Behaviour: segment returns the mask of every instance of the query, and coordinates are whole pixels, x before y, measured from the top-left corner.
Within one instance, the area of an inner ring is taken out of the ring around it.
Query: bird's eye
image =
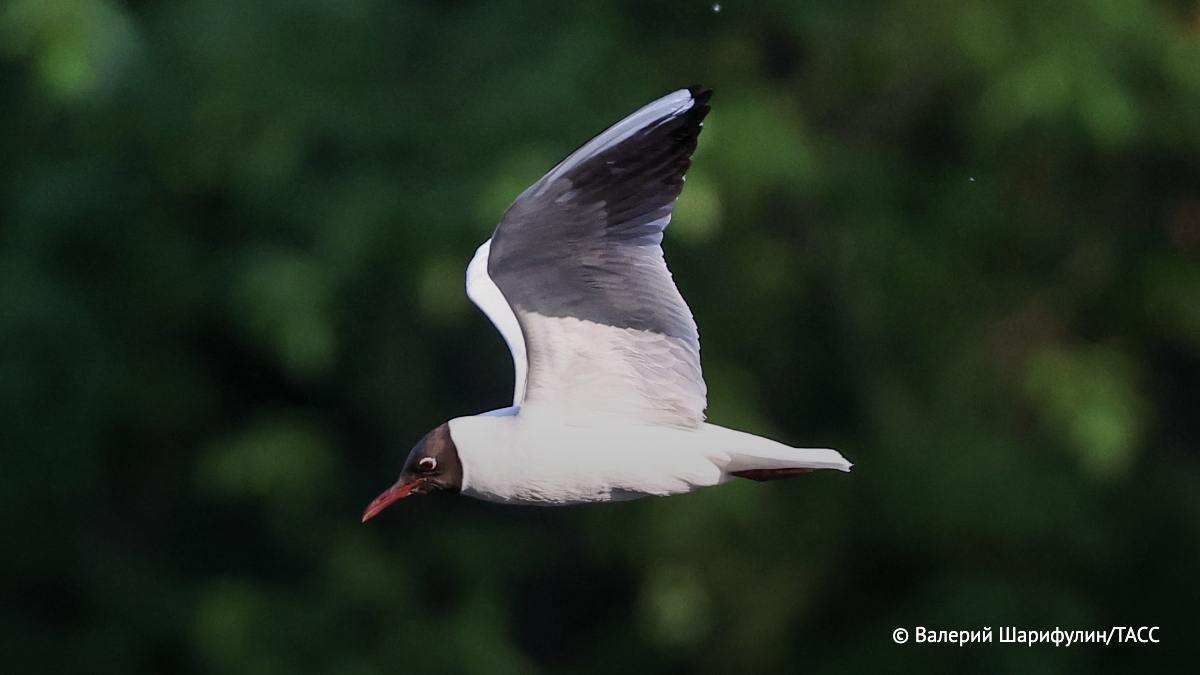
[[[417,466],[418,470],[425,472],[433,471],[437,465],[436,459],[432,457],[424,457],[418,461]]]

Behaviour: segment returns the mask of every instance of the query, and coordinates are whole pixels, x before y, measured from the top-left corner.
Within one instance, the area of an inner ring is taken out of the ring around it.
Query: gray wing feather
[[[492,239],[488,273],[507,299],[524,329],[529,315],[576,320],[663,336],[674,345],[664,363],[655,363],[649,354],[632,354],[631,359],[653,380],[657,370],[673,373],[671,385],[680,389],[673,414],[687,423],[702,421],[706,393],[700,369],[698,332],[690,310],[677,289],[664,260],[660,244],[695,148],[711,92],[695,88],[676,92],[646,106],[580,148],[522,194],[506,212]],[[549,375],[535,372],[537,344],[530,343],[547,334],[543,326],[524,336],[531,355],[530,383]],[[642,396],[672,396],[664,386],[643,388]]]

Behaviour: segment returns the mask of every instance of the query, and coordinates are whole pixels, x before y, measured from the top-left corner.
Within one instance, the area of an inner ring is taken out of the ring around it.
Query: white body
[[[450,430],[464,469],[462,494],[489,501],[512,504],[553,505],[626,500],[646,496],[663,496],[684,493],[730,481],[732,472],[750,469],[803,468],[849,470],[851,465],[833,449],[794,449],[771,440],[709,424],[690,429],[637,425],[615,420],[585,425],[564,424],[553,415],[540,415],[525,409],[518,416],[512,408],[450,420]]]

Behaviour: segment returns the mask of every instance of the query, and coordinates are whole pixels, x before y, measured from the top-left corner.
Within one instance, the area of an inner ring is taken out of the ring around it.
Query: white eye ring
[[[437,465],[436,459],[432,457],[424,457],[419,460],[417,464],[418,469],[422,471],[431,471],[435,469]]]

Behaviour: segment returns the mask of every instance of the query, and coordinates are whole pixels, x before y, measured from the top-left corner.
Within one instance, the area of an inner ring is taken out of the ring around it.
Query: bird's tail
[[[846,472],[850,471],[852,464],[835,450],[822,448],[793,448],[765,438],[705,423],[705,433],[713,442],[713,446],[717,451],[716,461],[726,476],[745,478],[762,481],[786,478],[820,469],[832,469]]]

